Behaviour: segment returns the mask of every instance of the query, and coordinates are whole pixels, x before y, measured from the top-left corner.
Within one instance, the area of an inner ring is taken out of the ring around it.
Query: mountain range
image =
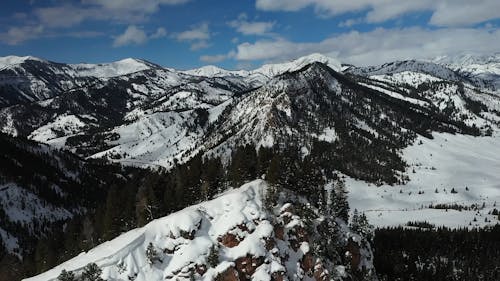
[[[491,213],[500,197],[498,182],[499,157],[487,153],[497,148],[500,125],[500,59],[499,55],[446,57],[422,61],[413,60],[390,62],[382,65],[365,67],[342,64],[336,60],[319,54],[313,54],[287,63],[266,65],[254,70],[231,71],[211,66],[184,71],[167,68],[142,60],[129,59],[107,64],[63,64],[32,57],[0,57],[0,129],[3,141],[11,148],[3,151],[5,168],[16,166],[26,169],[21,174],[17,169],[2,170],[2,200],[0,232],[7,253],[19,257],[32,255],[28,249],[53,228],[88,213],[98,214],[107,192],[105,187],[122,181],[147,186],[140,178],[153,178],[166,173],[171,178],[195,174],[195,166],[203,171],[219,165],[226,175],[218,183],[217,193],[251,182],[227,195],[171,215],[128,233],[33,280],[55,280],[63,268],[81,274],[86,264],[94,262],[104,269],[105,278],[148,280],[171,278],[213,278],[222,274],[242,276],[246,273],[237,262],[258,264],[247,277],[268,276],[289,272],[288,278],[319,278],[313,266],[303,264],[309,251],[301,248],[314,244],[319,234],[317,230],[309,231],[307,243],[297,248],[292,239],[281,239],[267,226],[282,222],[283,214],[279,209],[288,203],[313,202],[314,223],[323,222],[320,194],[336,183],[345,182],[352,211],[357,208],[378,226],[399,225],[426,217],[433,222],[461,226],[494,224],[497,220]],[[259,239],[242,239],[245,249],[233,250],[218,239],[233,230],[218,228],[221,204],[221,213],[245,209],[233,225],[242,238],[259,235]],[[182,253],[194,257],[181,262],[168,251],[151,261],[141,256],[150,244],[159,249],[178,242]],[[263,210],[264,197],[257,195],[276,185],[285,188],[281,196],[302,198],[288,202],[282,198],[271,208]],[[354,247],[348,241],[367,238],[350,230],[346,220],[332,217],[341,233],[343,247]],[[223,258],[210,269],[206,269],[209,253],[195,251],[197,243],[204,243],[202,248],[221,247]],[[48,169],[38,171],[42,184],[18,179],[31,169],[35,159]],[[337,276],[344,276],[338,262],[325,254],[313,257]],[[269,237],[278,242],[279,255],[259,254],[260,240]],[[195,196],[174,210],[203,201],[199,194],[205,186],[199,180],[189,185]],[[459,214],[434,207],[438,205],[482,206]],[[196,233],[189,239],[171,232],[173,228]],[[358,251],[370,258],[372,250],[365,244],[358,244]],[[28,207],[10,203],[12,198],[29,199]],[[368,259],[354,264],[369,271],[373,263]],[[282,259],[292,252],[296,253],[288,263]],[[299,213],[296,224],[307,224]],[[37,238],[27,242],[18,242],[31,235]],[[248,215],[260,215],[259,224]],[[187,225],[175,225],[176,218]],[[69,164],[58,164],[63,157]],[[270,175],[278,169],[276,179]],[[275,159],[280,168],[273,168]]]

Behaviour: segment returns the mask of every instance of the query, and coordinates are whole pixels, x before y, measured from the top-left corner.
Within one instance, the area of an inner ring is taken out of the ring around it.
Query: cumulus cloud
[[[17,45],[23,42],[28,40],[37,38],[43,35],[44,29],[43,25],[37,25],[33,26],[18,26],[9,28],[6,32],[0,33],[0,42],[10,45]]]
[[[165,37],[167,34],[167,32],[165,28],[161,27],[159,27],[156,31],[155,33],[150,36],[153,39],[157,39]]]
[[[173,37],[177,40],[181,42],[189,42],[191,45],[191,50],[198,50],[209,47],[210,45],[209,41],[211,37],[211,34],[208,23],[203,23],[196,26],[194,26],[187,30],[174,34]]]
[[[264,35],[269,34],[275,25],[275,22],[253,21],[248,21],[247,14],[241,14],[238,19],[228,22],[228,25],[236,30],[236,31],[245,35]]]
[[[133,44],[138,45],[145,43],[148,39],[148,38],[144,30],[141,29],[134,25],[131,25],[126,29],[124,33],[116,37],[113,43],[114,48],[115,47],[119,47]]]
[[[474,1],[466,0],[420,0],[416,1],[382,0],[378,1],[368,0],[352,0],[348,1],[342,0],[256,0],[256,7],[261,10],[268,11],[297,11],[309,7],[313,7],[317,13],[323,16],[333,16],[346,13],[365,11],[367,12],[365,20],[372,23],[381,22],[400,17],[405,14],[413,12],[426,11],[432,12],[431,24],[439,26],[465,26],[483,22],[493,19],[500,18],[500,1],[496,0],[478,0]]]
[[[146,43],[149,39],[157,39],[165,37],[167,33],[166,29],[162,27],[157,28],[155,32],[149,35],[141,28],[134,25],[129,25],[123,34],[116,36],[113,43],[113,47],[120,47],[130,45],[138,45]]]
[[[371,65],[399,59],[422,58],[428,58],[443,55],[451,55],[464,52],[489,53],[497,51],[500,43],[500,30],[461,28],[444,28],[435,30],[413,27],[414,28],[386,29],[381,28],[368,32],[362,32],[354,31],[330,37],[318,42],[294,42],[282,39],[270,40],[260,40],[253,43],[243,43],[238,45],[233,57],[237,60],[244,61],[262,60],[269,61],[279,61],[317,52],[336,56],[344,62],[359,65]]]

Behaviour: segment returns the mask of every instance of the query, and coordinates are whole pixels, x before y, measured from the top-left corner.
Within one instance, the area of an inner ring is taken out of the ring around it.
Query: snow
[[[72,217],[71,213],[65,209],[54,206],[41,199],[35,194],[13,183],[8,183],[0,185],[0,203],[9,221],[21,223],[25,225],[30,225],[36,221],[47,221],[52,222],[58,220],[66,219]]]
[[[412,98],[408,97],[406,97],[398,93],[391,91],[385,89],[380,87],[364,83],[359,83],[359,84],[364,86],[375,90],[395,98],[407,101],[411,103],[416,104],[422,106],[427,106],[428,104],[427,102]]]
[[[127,276],[132,276],[137,273],[136,281],[164,280],[168,276],[174,277],[180,272],[185,272],[190,267],[197,263],[204,263],[210,248],[213,244],[217,243],[217,239],[232,229],[237,229],[237,225],[245,223],[261,222],[254,225],[255,229],[244,238],[239,245],[231,248],[226,248],[221,251],[221,257],[223,261],[216,269],[210,269],[204,276],[212,276],[215,271],[222,271],[231,265],[228,261],[245,256],[249,253],[259,256],[266,256],[264,245],[260,242],[261,238],[271,235],[273,228],[265,219],[266,215],[262,207],[262,196],[267,184],[261,180],[257,180],[244,185],[238,189],[232,190],[211,201],[192,206],[163,218],[155,220],[143,227],[128,232],[70,260],[48,271],[37,276],[25,279],[27,281],[55,280],[63,269],[74,271],[80,270],[89,263],[94,262],[103,269],[103,278],[109,280],[127,280]],[[151,241],[161,256],[163,262],[150,265],[145,254],[145,250]],[[181,231],[192,231],[196,232],[194,238],[190,240],[182,237]],[[170,248],[172,244],[176,246],[175,254],[163,254],[162,248]]]
[[[79,133],[86,125],[78,116],[72,115],[59,115],[51,122],[45,125],[40,127],[31,133],[28,137],[30,139],[41,142],[47,142],[53,139],[55,139],[63,135],[67,136]]]
[[[433,140],[420,137],[414,144],[403,151],[403,157],[410,166],[407,172],[411,180],[405,185],[397,185],[393,186],[383,185],[379,187],[360,181],[348,178],[346,183],[349,193],[349,203],[352,210],[357,209],[361,212],[365,212],[370,222],[377,226],[390,226],[403,225],[409,221],[427,221],[438,226],[442,225],[452,227],[481,226],[498,223],[497,219],[488,214],[497,203],[500,209],[500,154],[491,152],[497,151],[500,144],[499,136],[489,137],[477,137],[439,133],[433,133]],[[462,211],[430,209],[428,205],[445,204],[460,204],[466,206],[475,204],[480,207],[485,203],[485,208],[477,211]],[[456,194],[451,193],[452,188],[456,190]],[[492,221],[485,223],[485,217]],[[472,221],[476,216],[477,222]],[[437,188],[439,193],[434,193]]]
[[[76,71],[78,76],[83,77],[92,77],[107,78],[125,75],[153,68],[149,64],[143,61],[131,58],[127,58],[122,60],[110,63],[96,64],[76,64],[68,65]]]
[[[18,65],[23,63],[28,60],[32,60],[41,61],[43,60],[30,56],[26,56],[22,57],[16,56],[7,56],[5,57],[0,57],[0,70],[7,68],[14,65]]]
[[[15,254],[17,254],[20,259],[20,256],[16,253],[19,248],[19,243],[17,238],[11,235],[7,232],[4,229],[0,228],[0,238],[4,245],[8,253]]]
[[[290,62],[283,63],[277,64],[268,64],[261,67],[252,71],[252,73],[261,73],[269,77],[273,77],[282,74],[286,72],[292,72],[300,69],[312,63],[317,62],[323,63],[325,64],[337,72],[341,72],[341,65],[339,61],[333,58],[322,55],[322,54],[315,53],[310,55],[299,58]]]
[[[337,138],[337,136],[334,128],[326,127],[321,134],[317,136],[317,138],[318,140],[327,142],[334,143]]]
[[[338,72],[341,72],[341,65],[339,61],[333,58],[322,55],[323,54],[314,53],[309,55],[298,58],[292,61],[282,63],[270,64],[266,64],[256,69],[247,71],[245,70],[239,70],[233,71],[222,69],[218,67],[210,65],[195,69],[184,71],[182,72],[190,75],[210,77],[218,77],[231,76],[248,77],[254,75],[261,74],[268,78],[268,79],[286,72],[292,72],[300,69],[312,63],[317,62],[323,63]]]

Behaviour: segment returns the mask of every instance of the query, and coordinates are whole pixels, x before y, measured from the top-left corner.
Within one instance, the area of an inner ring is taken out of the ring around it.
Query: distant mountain
[[[64,64],[52,62],[33,57],[23,57],[9,56],[0,58],[0,107],[8,106],[19,103],[26,103],[39,101],[59,95],[69,90],[97,82],[98,80],[127,74],[148,69],[160,67],[145,61],[133,59],[127,59],[116,62],[105,64]]]
[[[500,54],[484,55],[462,54],[464,55],[450,56],[445,56],[434,59],[433,61],[446,66],[456,71],[462,75],[474,79],[485,82],[485,86],[498,91],[500,88]]]
[[[496,86],[495,58],[428,61],[407,60],[366,67],[343,65],[334,59],[315,54],[289,62],[266,65],[254,70],[230,71],[211,66],[185,71],[165,68],[143,61],[129,59],[111,64],[85,65],[58,64],[30,57],[9,57],[1,59],[3,80],[0,92],[4,105],[0,110],[0,130],[11,145],[26,143],[50,150],[48,154],[28,156],[41,167],[39,158],[67,157],[88,173],[74,172],[98,189],[110,185],[97,205],[88,207],[99,200],[91,197],[82,203],[55,195],[42,196],[33,191],[39,182],[23,187],[20,175],[5,184],[27,191],[15,198],[29,198],[38,210],[47,202],[47,219],[42,213],[31,216],[50,225],[47,231],[67,222],[85,208],[92,211],[84,218],[94,227],[90,236],[81,224],[69,233],[94,239],[80,247],[70,247],[69,255],[115,237],[122,232],[185,207],[214,197],[219,193],[257,179],[264,179],[213,201],[226,206],[229,213],[257,205],[255,212],[265,217],[263,224],[281,221],[283,214],[276,210],[262,210],[261,196],[244,197],[268,185],[301,199],[293,203],[310,202],[309,216],[316,224],[330,201],[326,198],[334,183],[345,182],[352,195],[349,199],[353,207],[365,211],[379,224],[395,222],[393,214],[414,211],[417,215],[432,214],[429,219],[438,220],[451,215],[462,227],[484,213],[484,225],[492,224],[489,213],[500,196],[495,186],[498,159],[483,150],[494,150],[500,135],[500,93]],[[126,234],[34,280],[53,280],[63,268],[79,274],[87,263],[96,262],[108,277],[143,280],[226,274],[248,278],[240,262],[260,264],[260,258],[269,259],[259,270],[268,277],[279,271],[270,270],[273,257],[254,253],[262,241],[242,240],[250,252],[231,256],[231,250],[223,248],[221,261],[208,270],[206,253],[195,247],[198,242],[222,247],[216,236],[223,235],[214,225],[220,223],[218,214],[201,214],[202,227],[198,228],[197,222],[180,225],[171,222],[199,215],[198,210],[212,206],[210,201]],[[311,250],[304,248],[301,255],[290,254],[276,263],[293,274],[313,276],[315,272],[295,263]],[[20,229],[0,224],[2,239],[15,256],[14,237],[29,236],[30,227],[24,224]],[[66,178],[58,165],[54,170],[39,172],[45,194],[52,194],[52,184],[66,187],[56,179]],[[435,208],[434,203],[467,209],[459,221],[455,213]],[[150,242],[161,257],[148,264],[144,256]],[[44,256],[43,229],[30,240],[39,246],[38,255]],[[180,237],[158,226],[163,223],[190,233]],[[352,237],[346,224],[347,213],[340,223],[342,237]],[[278,250],[291,253],[289,245],[297,246],[289,236]],[[43,257],[34,260],[38,272],[48,269]],[[85,190],[78,177],[67,182]],[[257,224],[246,216],[235,224]],[[110,245],[117,249],[107,260],[105,253]],[[171,256],[172,251],[181,251],[187,260]],[[235,231],[245,237],[253,234],[243,228]],[[349,245],[343,240],[339,252],[345,251]],[[10,155],[9,149],[3,153],[11,160],[19,157]],[[23,209],[17,204],[10,204],[11,210]],[[156,172],[131,167],[154,168]],[[115,209],[123,200],[125,209]],[[171,249],[168,243],[177,243],[178,248]],[[5,166],[17,166],[14,159]],[[469,175],[469,169],[482,176]],[[294,213],[305,223],[302,214]],[[249,200],[241,203],[240,195]],[[436,183],[426,180],[437,177]]]

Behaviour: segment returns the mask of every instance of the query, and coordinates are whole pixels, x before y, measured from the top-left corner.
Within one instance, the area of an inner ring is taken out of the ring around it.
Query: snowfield
[[[429,139],[421,137],[411,146],[403,150],[404,159],[410,165],[407,171],[410,181],[405,185],[383,185],[378,187],[372,184],[348,178],[346,184],[349,191],[349,202],[351,209],[365,212],[371,223],[379,227],[403,225],[410,221],[427,221],[437,226],[460,227],[480,227],[500,222],[495,216],[487,214],[495,208],[500,209],[500,139],[498,135],[491,137],[477,137],[439,133],[433,133],[434,139]],[[461,211],[449,209],[444,210],[429,208],[431,204],[456,204],[469,207],[473,204],[478,205],[478,210]],[[453,188],[457,193],[452,193]]]

